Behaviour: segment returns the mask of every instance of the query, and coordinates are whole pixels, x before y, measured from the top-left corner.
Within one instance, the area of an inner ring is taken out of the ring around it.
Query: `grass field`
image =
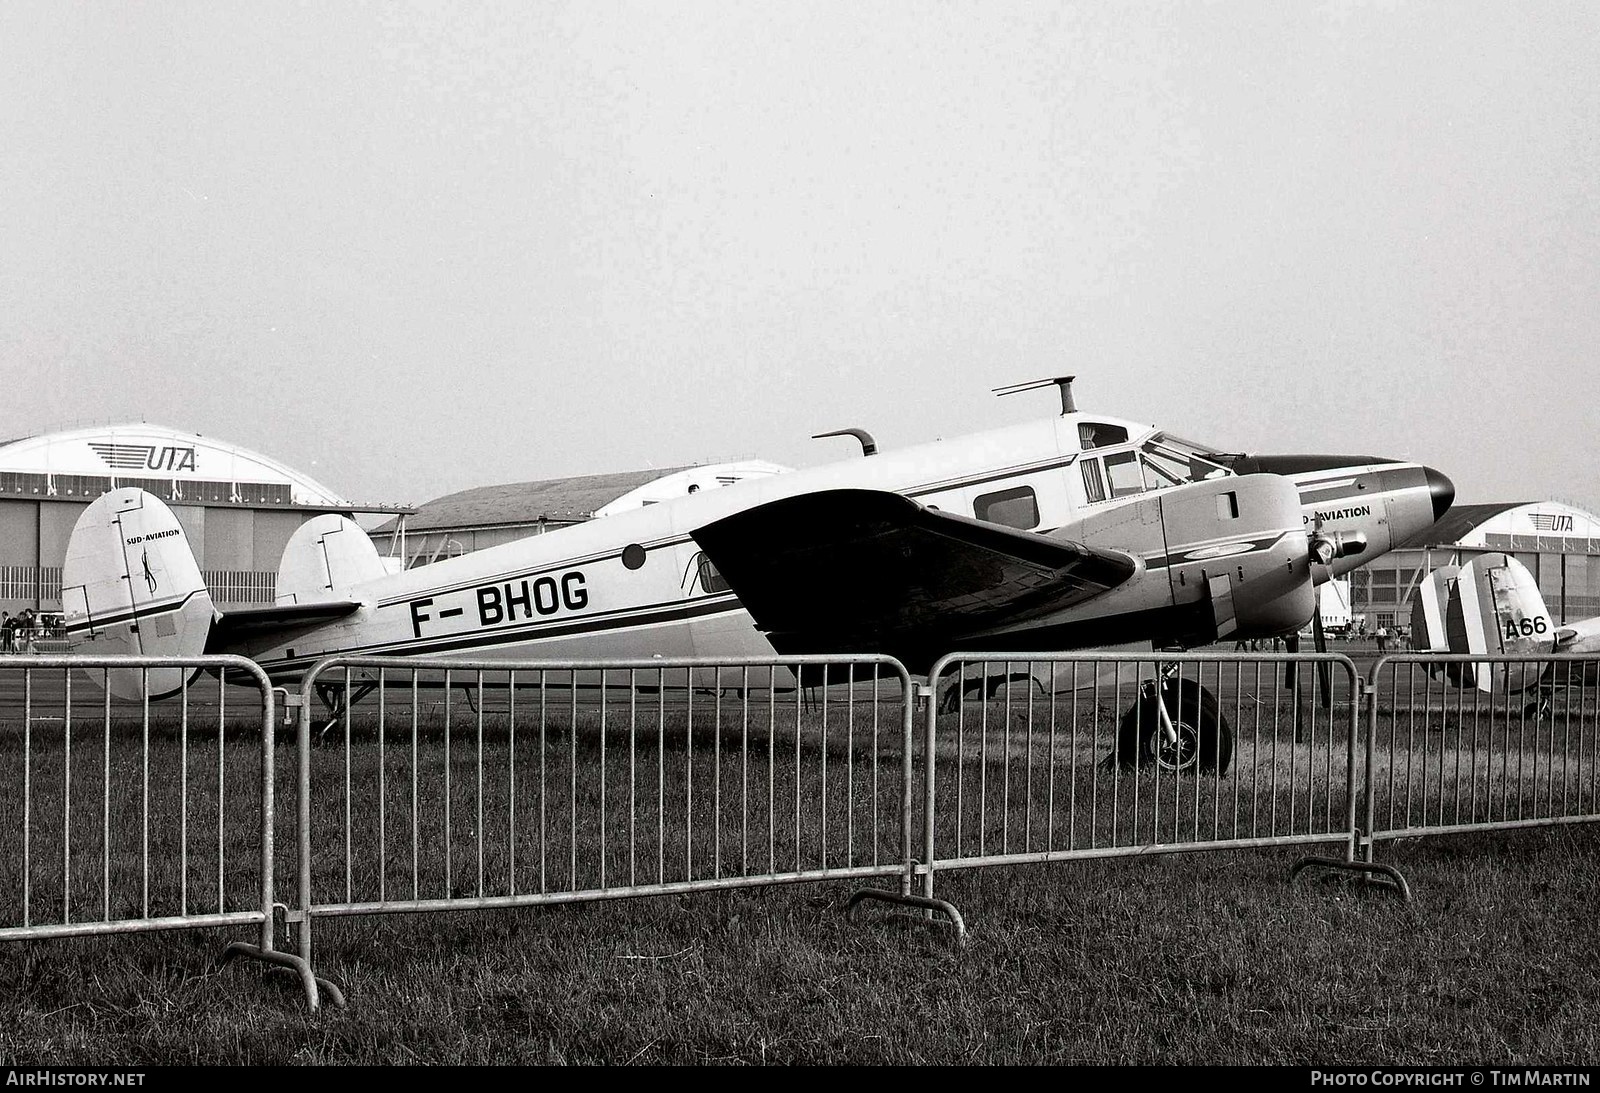
[[[845,916],[851,881],[475,912],[317,919],[315,967],[346,990],[351,1007],[309,1015],[290,978],[248,963],[214,967],[226,941],[252,939],[248,928],[0,945],[0,1061],[33,1063],[962,1062],[1582,1063],[1600,1057],[1594,895],[1600,851],[1593,827],[1575,827],[1384,842],[1379,860],[1404,868],[1419,898],[1411,906],[1342,879],[1287,882],[1294,847],[938,872],[938,892],[967,916],[972,942],[957,951],[939,926],[870,906]],[[779,712],[661,710],[634,735],[590,710],[552,708],[537,725],[458,715],[447,736],[437,705],[389,707],[382,760],[369,710],[312,751],[314,901],[541,892],[897,860],[902,760],[898,703],[830,721],[786,704]],[[260,747],[232,710],[225,744],[201,718],[185,737],[168,721],[132,722],[65,735],[50,723],[0,726],[0,827],[14,842],[0,859],[0,927],[20,922],[21,773],[30,780],[28,908],[34,922],[126,913],[249,908],[259,879],[255,812]],[[1298,741],[1283,718],[1236,720],[1236,766],[1225,778],[1106,767],[1117,710],[1089,705],[1051,719],[997,702],[939,721],[938,855],[999,849],[1037,851],[1236,835],[1322,833],[1342,824],[1347,721],[1326,720]],[[1376,776],[1404,825],[1468,815],[1544,815],[1594,809],[1597,732],[1588,706],[1498,727],[1424,706],[1380,711]],[[277,745],[279,899],[291,892],[293,747]]]
[[[974,925],[970,946],[957,952],[921,921],[875,912],[840,913],[848,886],[831,884],[513,911],[343,920],[319,927],[319,966],[350,993],[351,1007],[310,1016],[285,978],[248,964],[213,967],[223,932],[10,945],[0,958],[0,1059],[34,1063],[759,1063],[763,1062],[978,1063],[1583,1063],[1599,1057],[1596,891],[1600,850],[1589,828],[1456,837],[1399,845],[1384,856],[1407,870],[1420,896],[1414,905],[1338,883],[1288,883],[1286,850],[1001,869],[949,876],[940,885]]]

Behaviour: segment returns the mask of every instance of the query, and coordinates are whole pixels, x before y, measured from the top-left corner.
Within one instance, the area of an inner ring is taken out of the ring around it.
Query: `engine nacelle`
[[[1148,495],[1059,528],[1055,534],[1093,546],[1125,550],[1141,559],[1141,571],[1123,585],[1073,611],[1093,633],[1091,640],[1072,639],[1083,645],[1151,638],[1158,645],[1196,646],[1234,637],[1268,637],[1296,630],[1310,621],[1317,604],[1299,492],[1290,480],[1270,473],[1207,480]]]
[[[1299,629],[1316,611],[1316,597],[1298,491],[1291,481],[1275,475],[1250,475],[1201,483],[1163,496],[1163,524],[1168,544],[1178,544],[1171,550],[1169,575],[1175,602],[1200,601],[1210,604],[1209,616],[1199,613],[1200,628],[1181,637],[1186,646],[1230,638],[1271,636]]]

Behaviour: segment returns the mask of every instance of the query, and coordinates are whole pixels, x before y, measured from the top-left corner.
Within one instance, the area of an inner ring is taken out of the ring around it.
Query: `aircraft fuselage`
[[[1283,633],[1305,624],[1315,606],[1311,583],[1346,572],[1435,521],[1444,477],[1418,464],[1371,461],[1329,465],[1330,457],[1267,457],[1322,461],[1269,472],[1166,436],[1150,426],[1090,413],[1073,414],[758,479],[607,517],[358,584],[342,593],[363,605],[348,617],[220,650],[253,656],[276,677],[294,676],[325,655],[435,655],[477,659],[771,656],[773,648],[700,549],[692,533],[719,519],[779,499],[823,490],[860,489],[899,493],[927,507],[1129,555],[1136,571],[1124,584],[1076,606],[975,631],[965,648],[1026,650],[1078,648],[1148,639],[1160,647]],[[1324,566],[1312,566],[1308,545],[1318,534],[1365,546]]]

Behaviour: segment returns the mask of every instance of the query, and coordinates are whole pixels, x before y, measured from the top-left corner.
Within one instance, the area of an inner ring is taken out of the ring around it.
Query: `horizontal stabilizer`
[[[362,607],[361,602],[345,600],[328,600],[320,602],[231,609],[221,614],[215,622],[212,634],[212,651],[230,650],[239,643],[265,637],[278,637],[290,630],[317,625],[352,614]]]
[[[785,652],[881,650],[917,663],[988,626],[1041,614],[1087,600],[1125,581],[1137,567],[1129,556],[934,510],[900,494],[863,490],[834,490],[799,495],[745,510],[695,530],[692,534],[775,647]]]

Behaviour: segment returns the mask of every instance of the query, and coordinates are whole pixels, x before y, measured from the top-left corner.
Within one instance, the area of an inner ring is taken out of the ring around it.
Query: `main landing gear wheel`
[[[1143,685],[1138,702],[1127,710],[1120,721],[1113,761],[1126,771],[1154,765],[1167,772],[1203,771],[1226,775],[1232,759],[1233,733],[1210,691],[1189,679],[1160,681],[1162,700],[1175,733],[1175,740],[1164,732],[1156,702],[1154,680]]]

